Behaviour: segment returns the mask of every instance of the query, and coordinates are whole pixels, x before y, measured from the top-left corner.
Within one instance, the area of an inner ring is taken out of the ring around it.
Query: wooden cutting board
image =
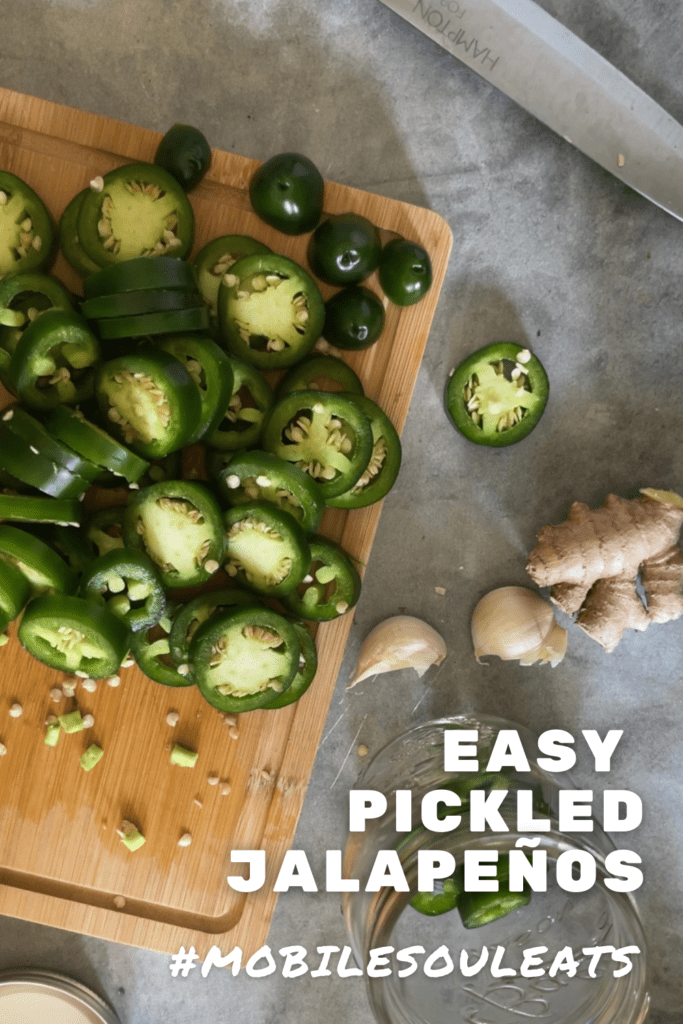
[[[118,688],[100,681],[94,693],[79,687],[74,698],[52,703],[49,692],[63,677],[31,659],[13,638],[0,652],[0,739],[8,751],[0,760],[0,913],[168,953],[193,945],[202,957],[214,943],[225,952],[238,945],[248,957],[265,943],[276,900],[272,888],[281,860],[292,841],[351,624],[349,614],[321,627],[316,634],[320,667],[314,684],[297,704],[277,711],[259,711],[240,716],[236,737],[193,688],[178,691],[147,680],[136,668],[123,668]],[[159,133],[0,88],[0,168],[20,176],[37,191],[57,221],[69,200],[93,178],[125,162],[154,159]],[[423,302],[403,310],[387,304],[387,327],[380,341],[367,351],[343,355],[362,377],[367,395],[380,403],[400,432],[403,427],[453,241],[447,223],[432,211],[327,182],[325,209],[330,213],[352,210],[365,215],[380,228],[385,239],[397,234],[420,242],[431,254],[434,284]],[[229,233],[253,235],[277,251],[304,263],[307,238],[288,238],[262,224],[250,209],[247,188],[257,162],[231,153],[214,151],[210,174],[190,195],[197,219],[195,252],[212,238]],[[382,504],[361,511],[328,511],[321,532],[341,543],[362,565],[367,564]],[[240,873],[230,862],[230,849],[265,849],[269,868],[265,886],[254,894],[239,894],[227,886],[226,875]],[[45,716],[77,707],[92,714],[96,724],[85,733],[62,736],[56,749],[43,744]],[[134,820],[148,840],[140,850],[130,854],[115,834],[122,819]],[[195,769],[176,767],[168,759],[174,741],[199,752]],[[74,292],[82,295],[81,280],[60,255],[52,271]],[[79,754],[93,741],[106,752],[98,765],[88,774],[79,767]],[[207,781],[212,775],[230,783],[230,793]],[[15,701],[23,706],[22,716],[13,719],[8,710]],[[169,711],[180,714],[175,729],[165,722]],[[191,846],[177,845],[184,832],[192,834]],[[382,294],[375,278],[368,283]],[[0,407],[11,400],[4,392]]]

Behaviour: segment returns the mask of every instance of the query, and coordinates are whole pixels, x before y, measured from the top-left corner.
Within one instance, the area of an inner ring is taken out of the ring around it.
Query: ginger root
[[[683,615],[683,559],[676,544],[683,520],[683,498],[671,492],[642,488],[640,497],[631,500],[609,495],[603,507],[593,510],[580,503],[574,503],[565,522],[556,526],[544,526],[538,535],[536,546],[530,554],[527,572],[538,586],[551,586],[550,599],[567,614],[577,614],[576,623],[609,652],[617,646],[625,629],[645,630],[650,623],[671,621]],[[639,575],[646,602],[641,600],[635,585]]]

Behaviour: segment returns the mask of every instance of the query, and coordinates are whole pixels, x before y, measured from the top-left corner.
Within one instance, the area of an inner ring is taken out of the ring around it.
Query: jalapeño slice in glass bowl
[[[303,531],[292,515],[266,502],[235,505],[224,514],[226,533],[226,570],[236,581],[266,596],[278,597],[288,594],[304,579],[310,564],[310,551]]]
[[[42,200],[26,182],[9,172],[0,170],[0,279],[11,273],[18,273],[39,269],[49,262],[53,254],[55,233],[50,216]]]
[[[447,384],[445,399],[446,409],[453,424],[464,436],[475,443],[492,447],[502,447],[515,443],[528,435],[536,425],[547,403],[549,388],[547,375],[540,361],[526,348],[516,343],[502,342],[485,346],[464,360],[453,372]]]
[[[198,630],[190,646],[190,670],[203,697],[215,708],[225,713],[239,713],[266,707],[292,684],[299,667],[300,642],[294,625],[279,613],[266,608],[243,608],[237,607],[209,618]]]
[[[321,334],[324,321],[324,302],[314,279],[299,265],[286,257],[272,254],[247,256],[234,264],[223,278],[218,292],[217,305],[220,329],[226,346],[231,353],[262,369],[277,369],[291,366],[310,351]]]
[[[164,588],[175,589],[193,586],[206,582],[220,567],[224,554],[225,544],[222,514],[216,498],[206,486],[192,481],[164,481],[131,494],[123,521],[123,535],[126,546],[144,550],[158,567]]]
[[[273,406],[263,427],[261,442],[265,450],[299,466],[316,482],[325,501],[344,493],[356,483],[371,459],[373,446],[372,430],[368,418],[350,396],[333,392],[302,390],[286,395]]]
[[[101,189],[92,186],[84,198],[78,215],[77,230],[81,246],[88,256],[101,267],[139,257],[172,256],[183,259],[191,249],[194,227],[194,213],[183,189],[172,175],[159,166],[143,162],[127,164],[108,172],[100,179]]]

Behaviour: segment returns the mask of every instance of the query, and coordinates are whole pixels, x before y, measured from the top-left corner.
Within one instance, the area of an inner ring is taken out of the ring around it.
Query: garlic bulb
[[[354,677],[347,687],[351,688],[368,677],[405,668],[414,668],[420,678],[432,664],[441,664],[447,653],[445,642],[438,632],[422,620],[414,617],[401,615],[389,618],[377,625],[366,637],[361,647]]]
[[[480,600],[473,613],[471,623],[472,638],[477,662],[481,656],[495,655],[504,660],[518,660],[521,665],[531,665],[538,661],[556,666],[564,657],[567,644],[567,632],[555,622],[552,606],[538,594],[525,587],[509,586],[491,591]]]

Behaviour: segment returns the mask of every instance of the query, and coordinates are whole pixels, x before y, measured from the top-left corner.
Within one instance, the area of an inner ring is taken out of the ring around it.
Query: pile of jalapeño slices
[[[360,576],[349,554],[317,532],[325,506],[356,510],[381,499],[395,482],[402,454],[396,430],[343,359],[313,349],[323,333],[327,309],[312,273],[249,236],[229,235],[214,239],[189,263],[194,213],[182,186],[160,165],[139,163],[122,166],[95,180],[67,205],[56,233],[40,198],[17,177],[0,172],[0,380],[16,399],[0,415],[0,631],[19,618],[18,638],[25,649],[51,668],[96,678],[111,676],[129,655],[150,679],[169,686],[197,686],[210,705],[229,713],[284,706],[298,699],[311,683],[317,668],[311,625],[346,613],[359,600]],[[57,246],[83,278],[83,300],[73,297],[47,269]]]

